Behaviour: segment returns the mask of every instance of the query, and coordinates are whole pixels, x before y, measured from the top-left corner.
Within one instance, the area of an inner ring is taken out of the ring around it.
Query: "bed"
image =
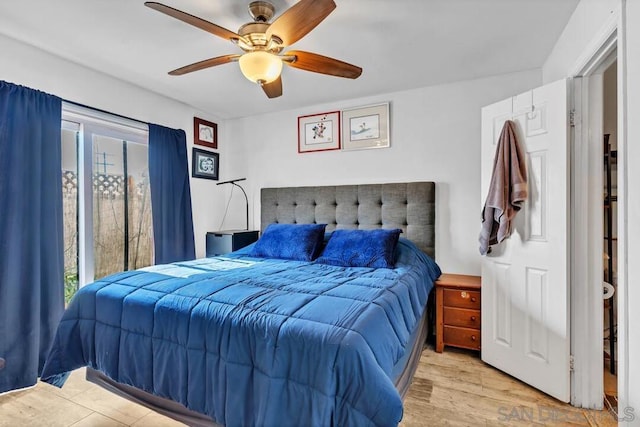
[[[112,391],[192,426],[291,425],[397,425],[402,416],[402,402],[419,359],[428,326],[426,305],[431,288],[440,271],[435,262],[435,183],[429,182],[320,187],[267,188],[261,190],[261,225],[263,232],[269,224],[324,224],[329,237],[334,230],[355,229],[402,229],[395,268],[345,267],[325,263],[254,257],[252,245],[227,255],[152,267],[111,275],[81,289],[64,314],[42,375],[42,380],[61,387],[70,371],[87,365],[87,379]]]

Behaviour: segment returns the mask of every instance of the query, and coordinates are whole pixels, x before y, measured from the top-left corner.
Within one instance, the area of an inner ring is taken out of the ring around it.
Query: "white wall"
[[[582,0],[570,20],[543,68],[543,78],[545,82],[569,76],[585,52],[590,50],[601,29],[611,19],[612,13],[620,7],[623,25],[619,30],[618,68],[622,66],[621,74],[627,77],[622,81],[627,87],[622,101],[626,106],[626,121],[620,124],[622,133],[618,134],[619,168],[626,170],[626,179],[619,183],[619,205],[622,200],[627,209],[621,213],[627,228],[627,248],[619,248],[623,265],[619,273],[619,280],[625,280],[628,286],[624,295],[625,289],[620,289],[626,308],[621,308],[620,312],[627,311],[628,319],[619,318],[619,351],[626,361],[622,367],[619,363],[619,372],[624,379],[619,390],[621,416],[634,415],[627,418],[628,425],[640,425],[640,366],[637,362],[640,357],[640,310],[635,309],[640,303],[640,257],[640,202],[640,120],[636,120],[640,115],[640,0]],[[623,143],[624,132],[626,135],[626,153],[620,151]],[[625,407],[632,412],[622,413]]]
[[[0,79],[43,91],[71,101],[130,117],[146,122],[151,122],[174,128],[180,128],[186,130],[190,164],[193,135],[192,131],[194,115],[219,123],[219,140],[224,131],[224,123],[216,118],[196,110],[184,104],[60,58],[33,47],[0,35],[0,50],[2,57],[0,64]],[[216,187],[214,181],[191,178],[193,216],[197,255],[204,256],[205,231],[215,229],[219,221],[219,205],[224,198],[224,192],[220,187]],[[225,160],[224,153],[221,153],[221,161]],[[221,169],[226,168],[223,162]]]
[[[452,273],[480,274],[480,260],[477,237],[480,227],[481,198],[480,189],[480,108],[541,84],[540,70],[530,71],[388,94],[327,105],[318,105],[304,109],[250,117],[227,121],[227,127],[233,137],[231,154],[235,176],[248,176],[246,186],[251,202],[251,226],[259,228],[259,190],[264,187],[322,185],[418,181],[435,181],[437,190],[436,237],[436,258],[443,270]],[[391,148],[351,151],[332,151],[297,154],[297,116],[344,109],[390,101]],[[242,197],[235,197],[231,209],[237,225],[242,225],[244,218]]]
[[[0,49],[7,60],[0,61],[0,79],[42,90],[72,101],[142,120],[186,130],[189,152],[192,145],[192,119],[194,115],[219,123],[220,180],[246,176],[251,206],[251,227],[259,227],[259,189],[266,186],[343,184],[433,180],[437,182],[438,209],[437,214],[437,259],[445,271],[474,274],[480,271],[477,244],[481,198],[479,191],[479,161],[480,107],[540,84],[541,75],[539,70],[506,75],[348,101],[336,104],[315,106],[299,111],[291,111],[245,118],[226,122],[198,111],[184,104],[52,55],[4,36],[0,36]],[[387,101],[391,102],[391,148],[378,150],[297,154],[297,116]],[[244,205],[242,195],[235,189],[226,221],[221,222],[232,186],[216,186],[213,180],[192,179],[191,183],[197,256],[204,256],[204,236],[206,231],[244,227]]]
[[[581,0],[575,10],[545,63],[542,70],[544,84],[560,79],[568,77],[569,73],[584,54],[585,50],[594,38],[607,19],[613,19],[613,13],[618,7],[620,0]]]

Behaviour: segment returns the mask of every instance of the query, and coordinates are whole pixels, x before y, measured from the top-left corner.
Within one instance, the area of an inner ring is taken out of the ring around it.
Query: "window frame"
[[[63,102],[61,130],[66,129],[76,132],[78,195],[78,255],[78,287],[82,287],[93,282],[95,278],[95,263],[93,225],[93,176],[94,172],[93,157],[93,139],[95,134],[131,143],[144,145],[148,147],[148,128],[147,124],[79,105]]]

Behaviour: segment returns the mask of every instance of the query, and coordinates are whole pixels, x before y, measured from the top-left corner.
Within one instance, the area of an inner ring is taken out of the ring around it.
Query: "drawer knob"
[[[468,293],[464,291],[462,291],[460,295],[462,299],[463,298],[465,299],[469,297]]]
[[[476,341],[476,336],[474,335],[472,335],[471,338],[472,341]]]
[[[474,322],[476,321],[476,316],[471,316],[470,320]]]
[[[476,298],[475,297],[471,297],[471,302],[476,302]]]

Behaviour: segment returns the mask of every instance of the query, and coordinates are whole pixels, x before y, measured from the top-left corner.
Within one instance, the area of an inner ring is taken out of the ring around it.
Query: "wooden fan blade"
[[[293,6],[288,9],[273,22],[266,31],[267,38],[271,38],[274,35],[281,39],[284,46],[288,46],[294,43],[306,35],[329,15],[336,7],[336,5],[333,0],[301,0]]]
[[[169,72],[168,74],[173,76],[182,75],[203,69],[225,64],[231,62],[235,61],[241,56],[236,54],[232,54],[223,56],[216,57],[201,61],[179,68]]]
[[[241,36],[227,29],[200,18],[181,11],[157,2],[144,2],[145,6],[160,12],[208,32],[217,36],[234,42],[243,38]]]
[[[323,74],[341,77],[355,79],[359,77],[362,72],[362,68],[356,66],[336,59],[309,52],[301,51],[289,51],[284,53],[284,63],[292,67]],[[286,60],[286,57],[295,57],[293,61]]]
[[[281,76],[277,78],[277,79],[270,83],[261,85],[263,89],[268,98],[275,98],[281,96],[283,92]]]

